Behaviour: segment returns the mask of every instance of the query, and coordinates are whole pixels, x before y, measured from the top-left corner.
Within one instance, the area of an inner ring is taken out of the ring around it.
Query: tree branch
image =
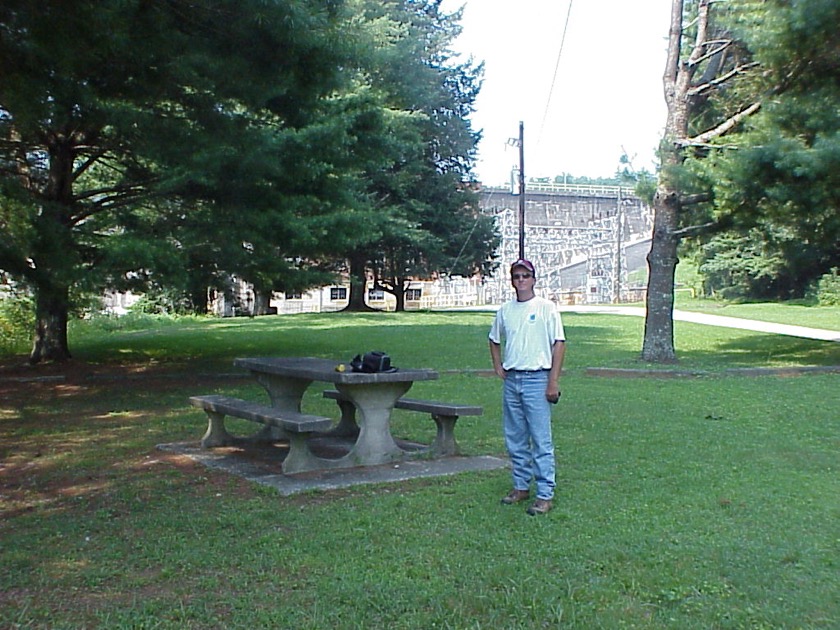
[[[731,117],[717,126],[707,131],[692,138],[682,139],[676,141],[679,147],[697,146],[705,144],[714,139],[723,135],[732,129],[744,119],[756,112],[761,106],[761,102],[756,102]]]
[[[688,206],[706,202],[711,201],[712,197],[711,193],[705,192],[707,193],[698,193],[681,197],[680,198],[680,205],[684,207],[684,206]]]
[[[683,0],[673,0],[672,5],[669,30],[670,30],[666,65],[663,78],[663,83],[665,90],[665,96],[670,108],[675,96],[675,87],[679,71],[680,50],[682,30],[683,4]]]
[[[724,75],[706,83],[691,88],[688,92],[688,96],[694,96],[711,89],[725,82],[734,76],[744,73],[754,67],[759,66],[759,62],[753,62],[741,65],[731,70]]]
[[[691,65],[696,65],[707,59],[714,57],[714,56],[723,52],[732,44],[732,40],[711,40],[704,43],[704,46],[718,45],[717,48],[703,54],[697,58],[693,59],[688,62]]]
[[[718,222],[714,221],[711,221],[706,223],[698,225],[690,226],[677,230],[672,233],[676,238],[683,238],[700,234],[718,226]]]
[[[697,65],[703,56],[703,52],[707,38],[709,23],[709,0],[700,0],[698,8],[698,14],[697,31],[694,45],[686,64],[690,68]]]
[[[75,182],[86,171],[102,157],[106,154],[106,150],[104,148],[98,150],[93,153],[79,166],[75,169],[71,179]]]
[[[74,226],[80,224],[92,216],[100,213],[115,210],[130,205],[135,205],[148,195],[142,186],[138,185],[125,188],[90,190],[76,197],[76,202],[96,196],[100,198],[86,205],[72,215],[71,222]]]

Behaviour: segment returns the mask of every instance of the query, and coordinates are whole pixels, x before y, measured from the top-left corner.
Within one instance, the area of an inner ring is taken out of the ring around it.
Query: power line
[[[542,138],[542,133],[547,116],[556,80],[568,27],[572,8],[573,0],[569,0],[569,4],[560,44],[557,56],[554,73],[550,87],[545,109],[540,128],[540,132],[538,138]]]

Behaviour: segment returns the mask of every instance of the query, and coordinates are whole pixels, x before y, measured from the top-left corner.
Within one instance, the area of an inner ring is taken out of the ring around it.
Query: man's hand
[[[505,379],[507,374],[502,365],[501,348],[500,344],[495,343],[490,339],[489,344],[490,354],[495,374],[501,379]]]

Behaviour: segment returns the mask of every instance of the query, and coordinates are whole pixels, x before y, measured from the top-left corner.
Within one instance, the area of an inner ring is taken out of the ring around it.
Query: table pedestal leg
[[[402,459],[403,453],[392,437],[390,430],[390,419],[395,402],[411,388],[411,382],[386,383],[353,385],[338,384],[337,389],[354,403],[358,413],[360,430],[356,443],[344,459],[356,465],[376,465]]]
[[[345,400],[338,400],[337,403],[339,407],[341,414],[338,424],[324,435],[331,437],[350,437],[355,438],[359,436],[360,429],[356,419],[356,407],[352,402]]]
[[[285,474],[290,474],[323,469],[329,467],[331,460],[326,460],[313,454],[307,443],[309,434],[299,434],[291,433],[289,439],[290,445],[289,452],[282,464],[282,469]]]

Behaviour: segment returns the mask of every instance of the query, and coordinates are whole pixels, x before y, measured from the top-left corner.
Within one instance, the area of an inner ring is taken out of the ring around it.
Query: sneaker
[[[527,510],[527,514],[534,516],[535,515],[540,515],[545,514],[551,510],[552,506],[552,500],[537,499]]]
[[[501,499],[501,504],[509,505],[519,503],[528,499],[529,497],[529,490],[522,490],[512,489],[510,493]]]

